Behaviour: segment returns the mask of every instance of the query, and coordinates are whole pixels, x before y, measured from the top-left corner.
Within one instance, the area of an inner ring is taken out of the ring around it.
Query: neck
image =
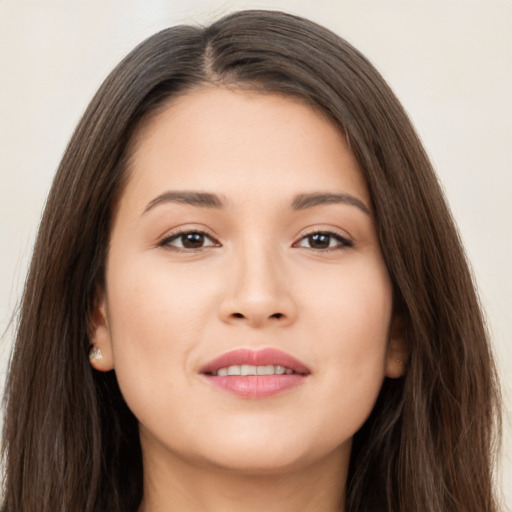
[[[144,449],[144,497],[139,512],[174,512],[186,510],[190,512],[254,512],[264,510],[268,512],[288,512],[300,510],[304,512],[344,512],[345,486],[350,450],[349,446],[328,455],[321,460],[310,464],[299,465],[291,470],[283,469],[269,471],[249,472],[229,470],[202,463],[194,464],[173,454],[147,453]]]

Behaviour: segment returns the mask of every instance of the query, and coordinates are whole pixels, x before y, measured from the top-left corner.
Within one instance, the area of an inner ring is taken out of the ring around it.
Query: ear
[[[106,295],[103,290],[97,289],[94,300],[93,310],[89,322],[89,338],[91,345],[89,356],[90,364],[97,370],[106,372],[112,370],[114,367],[111,332],[108,317],[108,310],[107,306]]]
[[[385,375],[390,378],[399,378],[405,373],[405,369],[409,354],[404,339],[402,322],[399,317],[394,317],[391,323],[389,338],[385,371]]]

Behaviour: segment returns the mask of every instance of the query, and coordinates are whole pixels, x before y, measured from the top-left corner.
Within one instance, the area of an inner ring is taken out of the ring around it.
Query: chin
[[[293,472],[302,468],[308,465],[308,461],[302,456],[296,453],[291,456],[283,458],[281,453],[271,453],[268,450],[264,453],[251,449],[237,454],[237,456],[230,455],[229,457],[223,456],[206,456],[204,460],[205,465],[215,468],[222,471],[236,473],[240,475],[276,475]]]
[[[215,450],[212,450],[212,445],[201,450],[203,461],[206,465],[225,471],[249,475],[276,475],[298,471],[312,465],[341,450],[350,450],[350,440],[342,445],[334,443],[327,445],[318,444],[318,440],[295,439],[289,435],[277,436],[275,434],[271,440],[267,436],[250,439],[247,435],[237,439],[230,439],[229,443],[215,443]]]

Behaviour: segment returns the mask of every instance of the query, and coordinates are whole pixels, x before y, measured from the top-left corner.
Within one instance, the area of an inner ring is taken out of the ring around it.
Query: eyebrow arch
[[[159,205],[170,202],[172,203],[185,204],[198,207],[211,208],[224,208],[226,203],[218,196],[212,193],[189,191],[167,191],[150,201],[144,210],[143,214],[147,213],[150,210]]]
[[[198,207],[223,209],[226,204],[218,195],[206,192],[188,191],[166,191],[149,202],[142,213],[144,214],[159,205],[171,202],[172,203],[184,204]],[[302,210],[317,206],[329,204],[347,204],[357,207],[365,213],[370,215],[370,212],[363,202],[351,195],[343,193],[325,193],[317,192],[315,193],[299,194],[293,198],[291,205],[291,210]]]
[[[328,204],[335,204],[339,203],[351,205],[357,207],[369,216],[370,210],[363,202],[351,195],[343,193],[336,194],[332,193],[319,193],[298,194],[292,201],[291,208],[293,210],[301,210],[317,206]]]

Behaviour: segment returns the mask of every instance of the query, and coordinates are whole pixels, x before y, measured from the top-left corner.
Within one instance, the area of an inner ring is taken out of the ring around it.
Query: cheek
[[[197,275],[183,269],[179,272],[165,263],[148,262],[141,257],[140,261],[133,260],[129,265],[121,263],[110,274],[108,285],[109,317],[116,375],[121,389],[134,412],[150,397],[162,396],[162,390],[171,390],[189,378],[190,354],[204,337],[211,314],[217,308],[211,280],[197,279]]]
[[[385,265],[378,260],[368,264],[363,260],[353,259],[338,272],[329,272],[324,275],[317,273],[315,279],[310,279],[307,285],[308,293],[303,294],[306,309],[311,312],[311,317],[316,323],[315,330],[324,334],[317,337],[327,342],[330,351],[345,355],[352,354],[358,359],[363,355],[370,356],[374,348],[380,355],[386,347],[392,304],[392,289]]]
[[[337,279],[323,280],[321,289],[316,289],[314,295],[318,299],[310,304],[310,309],[315,309],[313,330],[316,342],[317,374],[322,381],[322,388],[328,390],[327,400],[333,405],[330,414],[343,418],[348,410],[354,415],[355,425],[360,426],[372,409],[384,379],[389,327],[392,309],[392,292],[390,280],[383,263],[371,265],[359,265],[347,266]]]
[[[114,338],[122,338],[123,348],[133,345],[149,348],[155,345],[162,345],[157,348],[171,348],[177,344],[169,342],[176,337],[187,338],[200,327],[205,314],[214,307],[215,283],[211,279],[201,279],[196,267],[176,267],[162,259],[161,261],[149,258],[140,258],[130,264],[120,265],[112,273],[108,284],[109,312],[114,323],[111,327],[118,333],[124,333]]]

